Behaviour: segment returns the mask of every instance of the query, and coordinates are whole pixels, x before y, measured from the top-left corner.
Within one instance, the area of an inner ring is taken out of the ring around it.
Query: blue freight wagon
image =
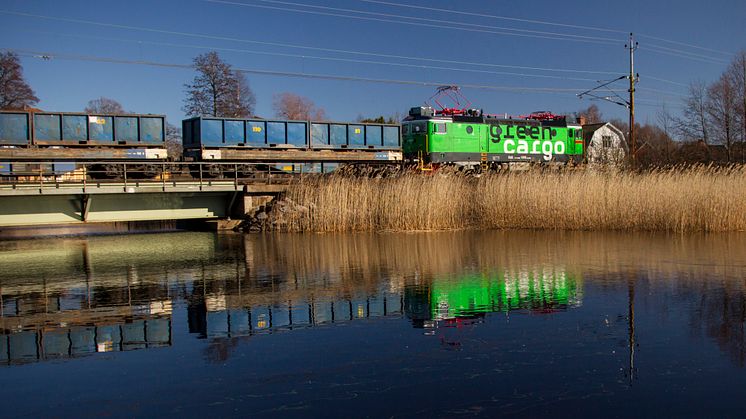
[[[318,122],[310,121],[218,118],[211,117],[196,117],[182,121],[184,148],[230,148],[234,147],[259,148],[303,148],[396,150],[401,148],[401,125],[365,123]]]
[[[19,160],[98,160],[121,159],[135,160],[144,159],[167,159],[167,152],[165,147],[166,129],[165,117],[161,115],[117,114],[113,115],[100,114],[45,112],[0,111],[0,159]]]
[[[112,146],[163,146],[165,142],[165,117],[161,115],[141,115],[131,114],[103,115],[76,113],[57,113],[0,111],[0,145],[72,146],[77,145]]]

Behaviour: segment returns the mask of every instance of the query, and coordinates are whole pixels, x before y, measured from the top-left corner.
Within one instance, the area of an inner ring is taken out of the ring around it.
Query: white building
[[[587,124],[582,127],[583,131],[585,150],[585,156],[588,163],[613,164],[622,164],[628,153],[628,147],[623,132],[608,122],[607,123]]]

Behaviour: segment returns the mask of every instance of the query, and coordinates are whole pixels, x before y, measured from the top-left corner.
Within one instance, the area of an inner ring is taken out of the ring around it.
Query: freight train
[[[233,118],[197,117],[182,121],[184,160],[196,162],[234,163],[249,171],[251,163],[351,163],[384,164],[411,162],[417,163],[423,168],[441,164],[480,165],[484,168],[512,162],[580,162],[583,157],[582,128],[570,118],[545,112],[514,118],[493,116],[474,109],[443,109],[437,111],[430,107],[414,107],[401,124],[281,120],[254,118],[237,119]],[[110,115],[103,114],[0,111],[0,175],[16,172],[18,168],[41,162],[67,167],[76,162],[102,162],[98,172],[108,177],[117,177],[122,162],[141,167],[143,173],[154,176],[169,158],[166,146],[166,121],[163,115],[122,114]],[[221,171],[217,169],[205,175],[219,175]]]

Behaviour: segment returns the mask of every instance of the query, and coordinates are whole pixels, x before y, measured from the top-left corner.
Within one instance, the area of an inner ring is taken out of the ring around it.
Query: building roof
[[[595,132],[600,128],[608,126],[610,130],[611,130],[617,134],[621,140],[621,144],[624,149],[628,151],[628,147],[626,142],[624,133],[618,128],[609,122],[602,123],[586,124],[582,126],[583,138],[585,142],[586,148],[591,140]]]

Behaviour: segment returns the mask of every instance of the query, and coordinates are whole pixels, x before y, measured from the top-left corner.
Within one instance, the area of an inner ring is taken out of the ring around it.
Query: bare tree
[[[739,52],[731,63],[727,71],[727,75],[733,85],[736,97],[736,122],[740,128],[736,130],[740,135],[741,160],[743,161],[744,157],[746,138],[746,49]]]
[[[274,95],[273,103],[273,107],[276,117],[285,119],[296,120],[314,120],[318,121],[327,119],[324,109],[316,106],[310,99],[291,93],[285,92]]]
[[[191,84],[185,84],[187,91],[183,109],[188,116],[211,115],[209,116],[241,118],[249,117],[254,113],[255,97],[243,73],[232,69],[230,65],[222,61],[215,51],[197,56],[194,60],[194,66],[198,73]]]
[[[0,53],[0,109],[23,109],[33,106],[39,101],[34,92],[24,79],[21,65],[18,56],[10,51],[6,53]]]
[[[731,162],[731,153],[734,136],[736,111],[736,93],[733,84],[725,73],[720,78],[707,89],[708,106],[707,110],[715,133],[726,148],[728,162]]]
[[[87,113],[112,114],[118,114],[125,113],[123,106],[116,100],[104,97],[100,97],[100,98],[89,101],[84,111]]]
[[[706,146],[710,142],[709,132],[707,88],[705,83],[701,81],[694,81],[689,86],[689,92],[684,102],[683,118],[677,121],[677,130],[680,136],[687,140],[702,140]]]
[[[180,159],[183,153],[183,146],[181,129],[178,127],[167,122],[166,129],[166,146],[168,153],[169,159],[176,160]]]
[[[663,147],[662,151],[664,152],[666,163],[670,163],[671,161],[672,151],[673,129],[675,122],[675,118],[664,104],[657,112],[656,117],[659,127],[665,139],[663,142]]]
[[[361,115],[357,117],[358,122],[367,123],[394,124],[399,124],[402,118],[400,113],[396,112],[387,118],[382,115],[376,118],[366,118]]]
[[[638,150],[637,161],[641,166],[655,166],[663,164],[668,164],[672,162],[672,152],[674,145],[670,136],[663,127],[663,123],[659,126],[648,123],[642,125],[636,124],[636,129],[640,146]],[[666,119],[666,114],[659,114],[659,118]]]
[[[603,122],[603,117],[601,112],[597,105],[592,104],[587,108],[583,109],[578,112],[578,117],[584,118],[585,124],[593,124]]]

